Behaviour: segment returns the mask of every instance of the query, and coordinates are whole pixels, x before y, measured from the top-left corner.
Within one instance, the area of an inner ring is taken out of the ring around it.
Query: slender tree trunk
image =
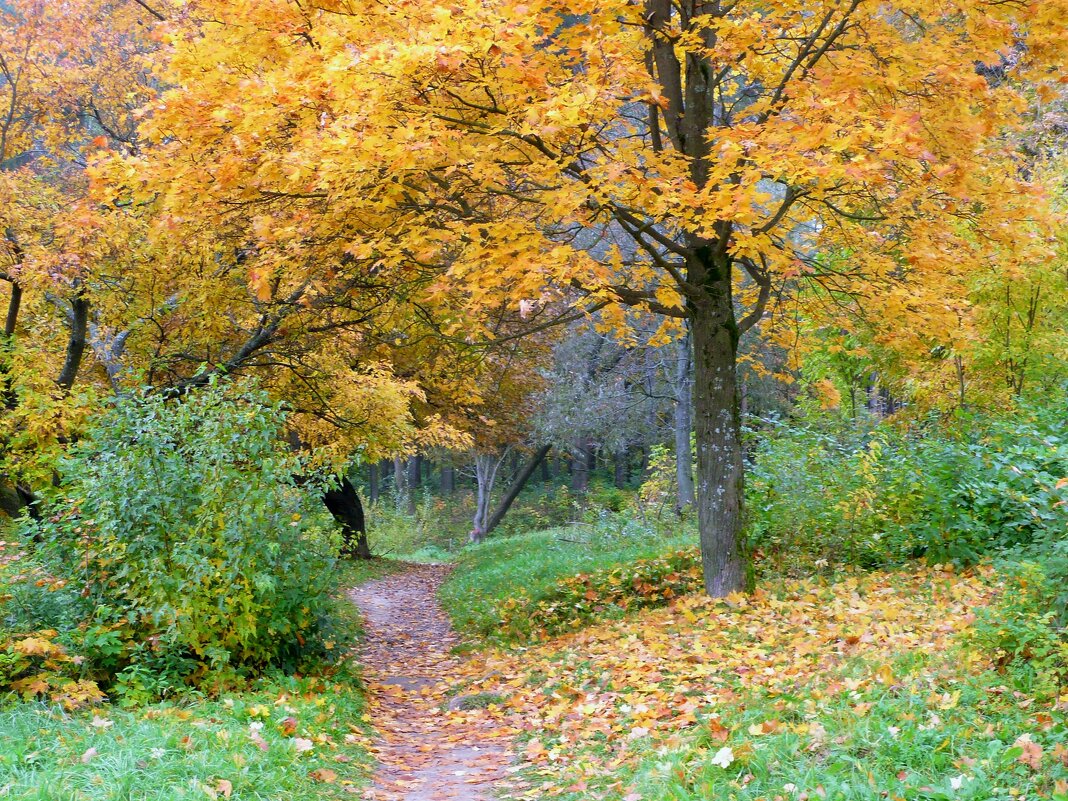
[[[571,490],[580,493],[587,491],[589,478],[589,443],[587,437],[583,436],[575,440],[573,457],[571,461]]]
[[[484,532],[486,536],[498,526],[538,466],[545,464],[545,458],[552,445],[544,445],[536,451],[517,473],[515,478],[496,508],[486,521]]]
[[[488,532],[491,496],[497,473],[504,459],[504,454],[499,457],[491,454],[478,454],[475,458],[476,490],[476,508],[473,520],[473,526],[469,537],[471,542],[480,543]]]
[[[3,350],[0,354],[0,367],[3,371],[0,381],[0,393],[4,407],[13,411],[18,405],[17,395],[14,389],[12,372],[12,352],[14,348],[14,338],[23,292],[21,285],[12,280],[4,329],[4,338],[0,346]]]
[[[394,496],[394,501],[398,512],[400,511],[404,502],[408,496],[404,459],[399,456],[393,458]]]
[[[420,455],[413,455],[407,461],[406,467],[407,471],[407,480],[406,484],[407,494],[407,511],[409,515],[415,516],[417,512],[416,499],[416,491],[420,484],[421,472]]]
[[[732,302],[731,266],[726,257],[711,253],[709,248],[697,247],[688,264],[689,280],[703,290],[701,298],[691,302],[691,328],[694,350],[694,410],[697,452],[697,508],[705,586],[710,596],[719,597],[746,589],[749,577],[748,555],[743,530],[743,469],[737,365],[738,330]]]
[[[343,542],[342,554],[366,560],[371,558],[363,508],[355,487],[348,478],[343,478],[338,486],[326,492],[323,497],[324,504],[341,526]]]
[[[674,440],[677,490],[676,510],[681,513],[695,504],[695,493],[693,477],[693,461],[691,445],[692,422],[693,384],[692,375],[691,336],[688,332],[677,344],[677,356],[675,376]]]
[[[451,494],[455,492],[455,468],[450,465],[442,465],[440,469],[440,484],[441,492]]]
[[[613,464],[614,462],[614,487],[621,489],[626,486],[626,466],[629,458],[627,449],[623,448],[614,455]]]
[[[368,473],[369,501],[373,504],[378,501],[380,492],[379,477],[379,466],[376,462],[369,465]]]
[[[540,478],[542,483],[547,483],[552,479],[551,470],[551,460],[547,459],[542,459],[540,463],[541,469],[541,474]]]

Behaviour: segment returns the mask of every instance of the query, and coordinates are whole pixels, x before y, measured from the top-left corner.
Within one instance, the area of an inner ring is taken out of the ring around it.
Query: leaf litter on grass
[[[991,568],[962,572],[937,565],[899,572],[852,575],[834,583],[818,580],[792,581],[760,589],[753,595],[714,600],[698,595],[682,597],[670,607],[591,627],[532,647],[478,652],[460,666],[459,693],[492,693],[506,700],[499,708],[468,710],[443,721],[443,725],[468,725],[491,721],[520,734],[526,745],[519,749],[525,776],[535,784],[522,797],[571,794],[582,797],[620,798],[626,795],[621,777],[651,753],[677,748],[699,732],[713,746],[706,756],[711,765],[745,759],[755,740],[785,730],[786,724],[773,718],[737,731],[730,720],[757,698],[860,697],[865,688],[900,689],[913,671],[922,674],[934,657],[951,652],[958,634],[974,621],[973,609],[990,603],[999,590]],[[811,743],[821,738],[821,723],[803,721],[790,724]],[[865,715],[872,704],[859,699],[848,707],[857,717]],[[972,666],[962,651],[956,669],[965,674]]]

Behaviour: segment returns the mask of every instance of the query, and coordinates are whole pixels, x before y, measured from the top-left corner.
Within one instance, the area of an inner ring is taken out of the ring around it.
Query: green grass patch
[[[367,719],[358,678],[343,671],[330,678],[277,677],[261,680],[252,690],[211,700],[188,697],[177,703],[159,703],[128,711],[112,706],[72,714],[38,703],[12,703],[0,709],[0,797],[22,801],[164,801],[229,797],[234,801],[291,798],[310,800],[352,797],[349,789],[364,784],[368,772]]]
[[[880,801],[884,799],[999,799],[1043,797],[1068,798],[1068,736],[1062,711],[1007,690],[999,673],[961,676],[948,664],[937,681],[929,674],[891,684],[857,681],[876,666],[858,666],[855,680],[838,680],[795,696],[749,694],[686,736],[683,746],[648,752],[628,781],[644,801],[696,801],[714,797],[739,801],[776,798],[836,801]]]
[[[622,596],[639,594],[625,569],[641,560],[650,560],[693,543],[694,535],[684,531],[670,537],[656,537],[634,523],[577,525],[494,539],[462,551],[457,560],[457,567],[441,589],[441,599],[459,632],[501,642],[518,642],[548,631],[558,631],[591,620],[620,614],[625,608],[603,593],[605,587],[596,581],[594,586],[572,581],[578,574],[594,574],[604,577],[606,587],[614,570],[625,568],[616,575]],[[548,605],[552,605],[551,620],[543,616]],[[531,615],[541,611],[543,618],[532,620]],[[586,597],[589,591],[597,597]]]

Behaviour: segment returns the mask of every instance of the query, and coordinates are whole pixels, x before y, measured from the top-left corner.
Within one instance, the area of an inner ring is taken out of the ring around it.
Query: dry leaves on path
[[[496,789],[505,789],[512,756],[508,746],[515,730],[494,716],[453,711],[448,708],[448,690],[461,676],[461,661],[449,652],[459,642],[436,600],[436,591],[448,572],[448,566],[419,566],[357,587],[349,594],[366,619],[367,640],[361,657],[368,683],[370,710],[381,737],[372,748],[380,763],[365,798],[380,801],[490,801]]]

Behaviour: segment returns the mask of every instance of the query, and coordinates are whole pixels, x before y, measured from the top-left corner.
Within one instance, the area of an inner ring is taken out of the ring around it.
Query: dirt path
[[[490,801],[495,788],[503,790],[512,756],[508,749],[507,733],[478,718],[447,710],[446,691],[460,661],[449,652],[458,641],[436,599],[436,591],[448,572],[448,566],[413,566],[407,570],[351,589],[350,596],[366,618],[368,636],[362,655],[370,696],[371,712],[381,736],[375,748],[379,763],[372,786],[364,798],[385,801]]]

